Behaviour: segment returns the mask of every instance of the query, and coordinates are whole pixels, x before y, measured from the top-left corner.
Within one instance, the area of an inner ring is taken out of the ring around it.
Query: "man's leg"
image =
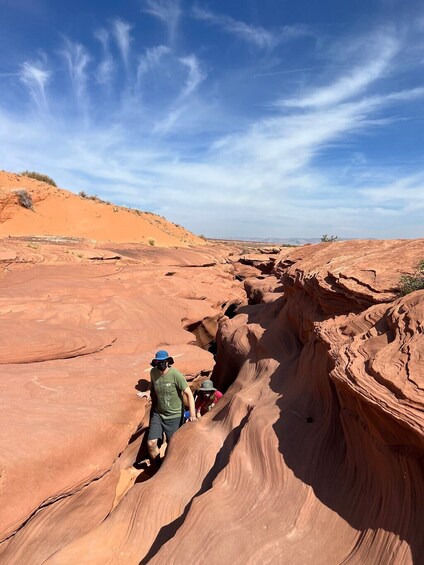
[[[181,426],[183,423],[183,417],[177,417],[179,418],[165,420],[163,421],[163,425],[168,445],[171,438],[174,434]]]
[[[148,440],[147,444],[148,448],[149,455],[152,460],[155,460],[158,456],[160,452],[158,445],[158,439],[154,440]]]
[[[149,455],[152,461],[156,461],[158,459],[160,452],[158,445],[159,439],[162,439],[164,428],[160,416],[154,411],[151,416],[147,443]]]

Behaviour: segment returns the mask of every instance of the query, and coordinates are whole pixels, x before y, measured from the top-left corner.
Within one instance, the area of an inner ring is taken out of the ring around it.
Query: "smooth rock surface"
[[[231,273],[232,267],[225,262],[226,252],[219,248],[165,249],[137,245],[132,257],[124,254],[110,261],[93,261],[92,246],[79,242],[38,242],[35,248],[32,241],[7,239],[0,242],[1,256],[6,258],[0,265],[0,393],[1,397],[0,426],[3,431],[0,443],[0,541],[0,562],[5,563],[42,563],[60,548],[102,522],[112,509],[120,474],[116,467],[122,453],[128,466],[134,463],[138,448],[131,451],[132,460],[126,455],[128,443],[136,432],[146,428],[146,401],[137,398],[136,391],[147,389],[151,359],[157,349],[167,348],[174,357],[177,367],[189,378],[212,371],[213,355],[195,345],[196,337],[183,328],[187,325],[217,320],[229,305],[245,302],[244,290]],[[109,250],[98,248],[94,256],[108,256]]]
[[[407,241],[359,241],[317,245],[281,252],[274,271],[278,285],[261,292],[265,300],[242,307],[236,317],[221,319],[217,340],[218,356],[213,378],[227,392],[214,410],[197,423],[185,425],[176,435],[162,469],[149,481],[134,486],[105,521],[51,556],[47,563],[133,564],[144,563],[251,563],[330,564],[334,563],[407,564],[423,562],[424,548],[422,508],[424,503],[423,338],[422,328],[424,291],[398,299],[396,287],[401,273],[410,272],[424,255],[424,240]]]

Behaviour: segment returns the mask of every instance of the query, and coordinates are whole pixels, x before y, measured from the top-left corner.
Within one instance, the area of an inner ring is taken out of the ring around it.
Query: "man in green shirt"
[[[193,394],[187,382],[182,374],[172,366],[174,362],[173,358],[169,356],[167,351],[159,350],[151,362],[152,368],[150,372],[151,381],[149,390],[138,394],[140,398],[152,399],[152,409],[147,443],[150,457],[154,461],[158,459],[159,453],[158,441],[162,439],[164,432],[168,442],[183,422],[184,406],[184,400],[189,406],[190,414],[189,421],[197,421]]]

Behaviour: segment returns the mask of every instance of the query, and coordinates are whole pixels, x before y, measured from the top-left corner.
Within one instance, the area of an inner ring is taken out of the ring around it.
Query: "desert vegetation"
[[[27,170],[20,173],[21,176],[25,176],[39,181],[44,182],[56,187],[57,186],[54,180],[50,177],[44,174],[40,174],[40,173],[33,171],[29,171]]]
[[[154,215],[152,212],[144,211],[138,209],[125,206],[118,206],[114,205],[109,201],[105,200],[101,198],[96,195],[92,195],[88,194],[84,191],[79,191],[78,196],[84,199],[91,200],[100,203],[108,205],[113,205],[113,212],[117,212],[121,209],[132,213],[141,216],[147,214]]]
[[[14,193],[16,193],[18,200],[19,204],[23,207],[28,209],[33,210],[33,203],[31,195],[26,191],[24,190],[18,190]]]
[[[110,205],[111,205],[111,202],[110,201],[106,201],[100,198],[96,195],[89,195],[84,191],[80,191],[78,194],[80,197],[85,199],[92,200],[96,202],[105,204]]]
[[[399,283],[399,287],[400,293],[403,296],[415,291],[424,289],[424,260],[422,260],[416,265],[413,275],[405,275],[401,276]]]
[[[338,240],[338,235],[332,235],[324,234],[321,238],[321,242],[334,242]]]

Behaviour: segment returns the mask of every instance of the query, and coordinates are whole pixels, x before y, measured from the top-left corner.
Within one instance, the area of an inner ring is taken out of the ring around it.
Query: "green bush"
[[[25,171],[20,173],[21,176],[24,176],[35,179],[39,181],[44,182],[56,187],[57,186],[53,179],[46,175],[42,174],[32,171]]]
[[[330,236],[326,234],[324,234],[321,238],[321,242],[333,242],[338,240],[338,236],[336,235],[337,236],[332,235]]]
[[[156,242],[157,243],[155,238],[149,238],[148,241],[149,245],[154,246],[156,246]]]
[[[403,296],[415,291],[424,289],[424,260],[421,260],[415,268],[413,275],[404,275],[400,277],[399,286],[400,294]]]

